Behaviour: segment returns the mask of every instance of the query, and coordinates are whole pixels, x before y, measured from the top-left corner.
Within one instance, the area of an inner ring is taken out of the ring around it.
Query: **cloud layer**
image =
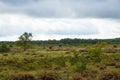
[[[62,18],[60,19],[54,18],[48,19],[50,18],[36,18],[28,16],[23,15],[9,14],[0,15],[0,40],[8,40],[8,38],[12,40],[17,40],[18,36],[24,33],[25,32],[32,32],[35,40],[38,40],[55,39],[68,38],[66,37],[72,38],[76,38],[74,37],[81,38],[111,38],[118,37],[120,34],[120,20],[108,19],[101,19],[91,18],[73,19]]]
[[[120,4],[120,0],[0,0],[0,13],[12,13],[23,14],[28,15],[34,17],[51,18],[82,18],[80,17],[85,18],[91,18],[89,17],[94,18],[120,18],[120,10],[119,6],[120,8],[119,2]]]

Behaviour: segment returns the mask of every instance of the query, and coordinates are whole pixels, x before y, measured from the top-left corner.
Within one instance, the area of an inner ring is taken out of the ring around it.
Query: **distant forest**
[[[64,38],[66,39],[56,40],[35,40],[37,41],[33,40],[32,43],[32,44],[43,45],[43,44],[46,45],[44,44],[49,45],[56,44],[59,45],[57,44],[61,45],[63,44],[66,45],[74,45],[87,44],[96,44],[98,42],[106,42],[110,44],[119,44],[120,42],[120,38],[110,39],[82,39],[74,38],[76,39]],[[8,44],[13,44],[16,42],[12,41],[0,41],[0,43],[6,42]]]

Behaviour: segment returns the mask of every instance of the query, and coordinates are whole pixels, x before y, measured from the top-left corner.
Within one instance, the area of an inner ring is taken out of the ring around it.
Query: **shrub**
[[[73,56],[71,61],[73,65],[74,64],[77,63],[79,60],[79,53],[77,51],[73,50]]]
[[[102,47],[104,46],[104,43],[97,43],[94,48],[89,47],[87,48],[88,50],[89,56],[90,54],[90,59],[95,62],[101,62],[101,61],[103,57]]]
[[[85,70],[86,70],[86,65],[81,65],[83,64],[79,63],[77,64],[76,65],[75,72],[81,72]]]
[[[10,51],[10,50],[9,46],[5,43],[2,43],[0,46],[0,52],[6,52]]]
[[[52,49],[54,47],[50,46],[49,45],[49,49]]]
[[[79,72],[86,70],[87,68],[87,64],[89,61],[83,54],[79,57],[79,61],[78,59],[79,63],[76,64],[76,70],[74,71]]]
[[[120,60],[120,53],[116,54],[114,55],[116,56],[114,56],[116,60]]]
[[[64,45],[60,44],[57,46],[61,47]]]
[[[115,44],[114,43],[113,48],[117,48],[117,45]]]

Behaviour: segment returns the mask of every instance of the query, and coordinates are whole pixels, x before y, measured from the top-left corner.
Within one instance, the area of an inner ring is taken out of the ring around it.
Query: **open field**
[[[36,46],[31,49],[29,49],[26,51],[22,51],[22,49],[20,48],[15,46],[11,47],[11,49],[9,52],[5,53],[0,53],[0,80],[120,80],[120,48],[118,44],[117,47],[113,47],[112,45],[106,45],[102,47],[101,48],[101,44],[95,44],[97,45],[81,46],[61,46],[53,45],[52,47],[50,46]]]
[[[120,80],[120,0],[0,0],[0,80]]]

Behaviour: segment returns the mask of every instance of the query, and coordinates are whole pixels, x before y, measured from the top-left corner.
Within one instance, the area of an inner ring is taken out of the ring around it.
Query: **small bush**
[[[114,56],[116,60],[120,60],[120,53],[116,54],[114,55],[116,56]]]
[[[114,43],[113,48],[117,48],[117,45],[115,44]]]
[[[87,69],[87,65],[89,61],[83,54],[79,57],[79,61],[78,59],[79,63],[76,64],[76,70],[74,71],[79,72],[81,72]]]
[[[60,47],[62,47],[62,44],[57,45]]]
[[[88,47],[87,49],[90,56],[90,59],[95,62],[101,62],[101,60],[102,60],[104,55],[103,54],[102,48],[104,45],[104,43],[97,43],[94,48]]]
[[[85,70],[86,70],[86,65],[83,65],[79,63],[75,65],[77,66],[76,67],[75,72],[81,72]]]
[[[0,45],[0,52],[6,52],[10,51],[10,50],[9,46],[5,43],[4,43]]]
[[[49,45],[49,49],[52,49],[54,47],[50,46]]]
[[[79,60],[79,53],[77,51],[73,50],[73,56],[71,61],[73,65],[74,64],[77,63]]]

